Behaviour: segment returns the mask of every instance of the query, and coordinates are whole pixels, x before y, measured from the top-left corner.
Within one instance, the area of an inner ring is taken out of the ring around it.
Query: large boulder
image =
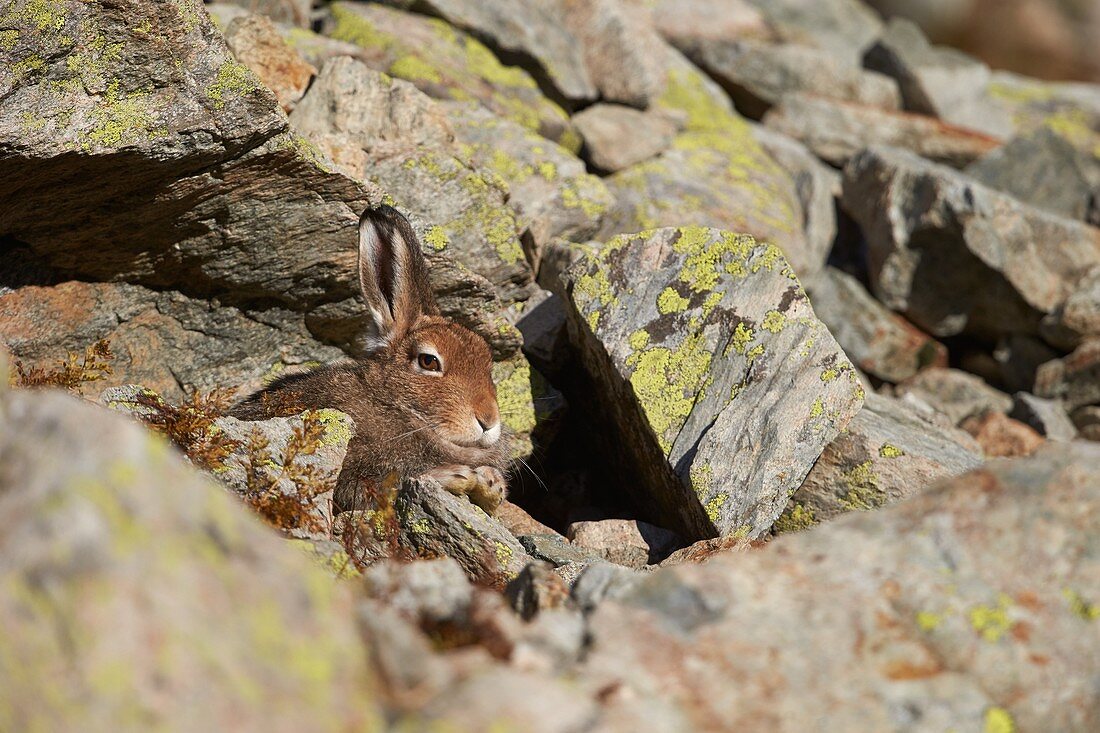
[[[0,545],[0,618],[6,631],[0,644],[0,727],[9,730],[52,729],[115,730],[130,723],[176,730],[305,728],[336,731],[380,725],[380,716],[351,612],[350,596],[301,553],[266,529],[225,491],[184,463],[163,441],[127,419],[55,392],[14,391],[0,394],[0,512],[5,529]]]
[[[576,265],[569,273],[570,335],[592,386],[586,398],[604,444],[603,449],[649,521],[692,539],[736,533],[753,538],[766,532],[826,445],[858,410],[864,395],[854,371],[825,327],[818,321],[791,268],[777,248],[741,235],[701,228],[659,230],[617,238]]]
[[[927,162],[905,151],[873,147],[854,158],[845,170],[843,205],[860,225],[868,240],[870,273],[875,294],[890,308],[904,313],[911,321],[933,335],[948,336],[963,333],[991,336],[1038,333],[1040,319],[1062,305],[1088,270],[1100,262],[1100,230],[1049,214],[992,190],[955,171]]]
[[[1096,625],[1100,620],[1100,448],[1078,443],[1050,446],[1029,459],[995,461],[888,509],[843,518],[825,527],[775,540],[764,549],[658,571],[620,590],[589,614],[590,641],[584,661],[585,678],[593,684],[610,686],[626,698],[674,701],[689,717],[692,730],[850,731],[855,730],[1049,730],[1088,731],[1100,724],[1100,704],[1093,689],[1100,667]]]

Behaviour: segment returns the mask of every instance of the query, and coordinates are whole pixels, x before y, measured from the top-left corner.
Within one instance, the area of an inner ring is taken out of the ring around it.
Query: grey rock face
[[[253,13],[258,13],[266,16],[275,22],[283,23],[305,29],[310,28],[312,15],[312,0],[224,0],[225,2],[235,4]]]
[[[879,109],[803,94],[789,94],[763,118],[766,126],[800,141],[821,158],[837,166],[843,166],[854,156],[871,145],[885,145],[909,150],[925,158],[955,167],[968,165],[995,148],[998,142],[985,135],[947,124],[930,117]]]
[[[54,392],[0,391],[0,424],[18,429],[0,429],[0,513],[6,529],[0,544],[0,618],[6,631],[0,656],[2,726],[13,729],[113,729],[122,721],[137,719],[170,729],[216,729],[232,727],[255,732],[287,725],[334,731],[378,725],[377,686],[367,672],[358,636],[350,619],[350,597],[301,553],[277,538],[212,481],[199,475],[160,440],[126,418]],[[272,698],[257,707],[258,689]],[[105,679],[126,681],[104,685]]]
[[[897,83],[887,76],[855,67],[838,59],[828,51],[794,44],[775,44],[750,40],[715,40],[699,44],[692,50],[686,52],[689,57],[722,85],[730,94],[738,110],[757,120],[788,94],[803,92],[824,97],[887,110],[898,110],[901,104]]]
[[[885,381],[896,383],[912,376],[923,368],[930,366],[947,366],[947,351],[942,345],[884,307],[870,295],[856,279],[835,268],[826,268],[808,291],[815,311],[856,366],[865,372]]]
[[[554,4],[532,0],[429,0],[420,7],[477,37],[512,63],[524,67],[535,74],[536,78],[551,86],[559,97],[575,102],[596,99],[596,89],[589,77],[577,39],[561,24]],[[390,0],[390,4],[406,6],[408,0]]]
[[[644,112],[624,105],[599,103],[580,112],[572,118],[584,142],[584,153],[597,169],[609,172],[615,172],[653,157],[669,147],[678,128],[676,122],[667,115],[651,112]]]
[[[931,164],[901,150],[873,148],[855,157],[845,171],[843,206],[859,222],[868,241],[870,272],[875,294],[890,308],[904,313],[911,321],[936,336],[964,333],[994,335],[1013,333],[1038,334],[1039,319],[1064,303],[1088,270],[1100,261],[1100,230],[1054,216],[993,191],[952,170]]]
[[[795,492],[775,527],[780,532],[800,530],[850,511],[869,511],[920,493],[941,479],[954,477],[978,466],[983,461],[979,447],[964,431],[945,428],[924,418],[898,401],[876,395],[869,395],[863,409],[849,423],[847,429],[828,446],[799,489]]]
[[[1030,134],[1010,140],[1007,144],[966,168],[966,173],[989,187],[1003,191],[1026,203],[1064,217],[1088,222],[1094,225],[1100,224],[1100,157],[1077,147],[1051,129],[1044,127]]]
[[[825,50],[843,62],[854,67],[860,67],[863,53],[881,33],[882,22],[876,13],[858,0],[748,0],[764,17],[778,39],[784,42],[805,45]]]
[[[1012,129],[1011,121],[1003,111],[985,102],[985,93],[991,79],[991,73],[988,67],[958,51],[931,45],[917,26],[906,20],[894,18],[887,26],[885,31],[865,56],[864,63],[867,68],[883,73],[897,80],[906,109],[934,116],[954,124],[975,129],[1000,138],[1010,136]]]
[[[850,516],[813,531],[781,538],[755,552],[657,571],[614,599],[603,600],[588,617],[592,642],[584,662],[587,678],[597,684],[619,683],[641,697],[671,698],[681,705],[696,730],[756,729],[762,722],[775,731],[822,730],[1058,729],[1087,731],[1100,714],[1091,684],[1100,669],[1095,633],[1095,589],[1100,583],[1098,505],[1100,501],[1100,447],[1062,443],[1027,459],[996,461],[882,511]],[[820,680],[843,680],[844,696],[839,696]],[[657,663],[690,654],[692,665]]]
[[[1076,287],[1063,304],[1043,320],[1040,327],[1042,336],[1051,343],[1066,349],[1071,349],[1078,345],[1086,338],[1100,336],[1100,266],[1089,271],[1078,283]]]
[[[737,234],[689,227],[620,237],[570,271],[570,336],[594,389],[597,419],[615,427],[616,440],[606,447],[608,457],[638,489],[638,503],[648,514],[689,540],[736,532],[752,538],[766,531],[822,450],[858,409],[863,395],[853,369],[813,312],[790,267],[776,248]]]
[[[914,395],[950,419],[952,424],[957,425],[967,418],[988,411],[1006,413],[1013,407],[1011,397],[991,387],[978,377],[960,370],[939,368],[925,370],[897,386],[899,396]]]

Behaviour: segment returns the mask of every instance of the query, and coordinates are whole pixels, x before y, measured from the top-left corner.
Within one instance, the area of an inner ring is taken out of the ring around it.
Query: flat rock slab
[[[920,493],[941,479],[954,477],[979,466],[983,459],[978,446],[964,431],[945,427],[927,419],[897,400],[869,394],[864,407],[850,422],[844,432],[827,447],[774,526],[777,532],[801,530],[851,511],[869,511]]]
[[[584,142],[584,154],[598,171],[615,172],[655,156],[667,148],[678,130],[678,125],[674,120],[658,112],[641,111],[625,105],[598,103],[576,114],[573,119]]]
[[[967,418],[989,411],[1007,413],[1012,407],[1012,397],[992,387],[978,376],[956,369],[934,368],[924,370],[898,385],[896,389],[898,396],[913,395],[947,417],[952,424],[957,425]]]
[[[845,170],[843,205],[859,224],[868,241],[870,274],[875,295],[889,308],[904,313],[917,325],[937,337],[965,333],[999,336],[1012,333],[1036,334],[1040,318],[1063,304],[1090,268],[1100,263],[1100,230],[1041,211],[990,189],[953,170],[927,162],[910,153],[890,148],[870,148],[853,159]]]
[[[766,126],[800,141],[821,158],[836,166],[843,166],[853,157],[870,145],[884,145],[909,150],[925,158],[950,166],[960,168],[972,163],[998,147],[999,141],[984,134],[948,124],[933,117],[878,108],[825,98],[806,93],[787,94],[763,117]]]
[[[789,264],[775,246],[758,243],[750,237],[704,228],[665,229],[619,237],[577,264],[569,273],[570,335],[594,389],[593,416],[604,428],[608,454],[650,520],[691,540],[735,533],[754,538],[767,530],[823,450],[861,406],[863,394],[855,372],[825,327],[818,321]]]
[[[584,661],[585,677],[595,684],[619,684],[634,697],[673,700],[689,715],[692,730],[854,731],[875,730],[933,731],[1092,730],[1100,719],[1100,705],[1093,683],[1100,671],[1100,597],[1100,447],[1079,443],[1049,446],[1031,458],[996,461],[880,512],[852,515],[815,530],[777,539],[760,550],[657,571],[600,603],[588,617],[590,640]],[[670,664],[669,659],[691,659],[691,664]]]

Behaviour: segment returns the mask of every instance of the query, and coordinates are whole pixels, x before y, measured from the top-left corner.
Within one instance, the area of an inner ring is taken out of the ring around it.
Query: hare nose
[[[476,416],[476,420],[483,431],[487,431],[494,427],[496,421],[492,419],[488,419],[480,416]]]

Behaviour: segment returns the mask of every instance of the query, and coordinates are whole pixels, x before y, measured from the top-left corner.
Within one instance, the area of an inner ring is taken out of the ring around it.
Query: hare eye
[[[437,356],[429,353],[420,353],[417,357],[417,363],[420,368],[426,371],[435,372],[441,372],[442,368],[441,364]]]

